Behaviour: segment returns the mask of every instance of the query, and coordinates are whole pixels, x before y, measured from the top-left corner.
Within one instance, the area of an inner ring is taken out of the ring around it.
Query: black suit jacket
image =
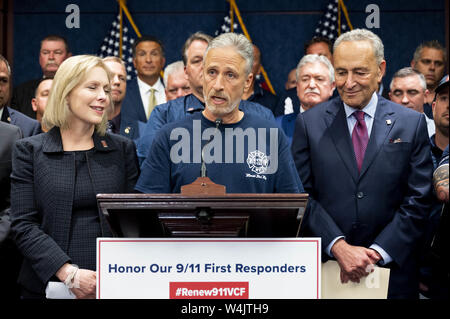
[[[59,128],[55,127],[48,132],[20,140],[15,144],[13,152],[13,165],[11,177],[11,210],[12,230],[15,242],[25,258],[19,277],[19,283],[31,292],[43,293],[47,283],[62,265],[72,259],[66,253],[68,248],[71,229],[76,222],[72,219],[72,210],[75,174],[75,158],[73,153],[64,153]],[[102,137],[94,133],[94,153],[87,160],[93,186],[95,193],[127,193],[134,192],[134,188],[139,172],[139,167],[133,142],[123,137],[113,134],[107,134]],[[100,224],[103,229],[108,229],[107,221],[100,213]],[[96,250],[95,242],[89,249]]]
[[[391,102],[379,96],[370,138],[360,173],[358,171],[343,104],[339,97],[315,106],[297,117],[292,145],[293,155],[298,172],[310,199],[302,229],[303,235],[321,237],[323,251],[337,236],[345,236],[346,241],[352,245],[368,247],[372,244],[377,244],[393,258],[393,262],[387,265],[391,270],[389,289],[389,297],[409,297],[418,296],[418,246],[431,205],[432,165],[426,123],[424,115]]]
[[[31,118],[34,119],[36,118],[36,112],[33,110],[31,102],[35,95],[35,91],[41,80],[41,78],[37,79],[34,79],[23,83],[14,88],[11,100],[11,107],[16,110],[17,110]]]
[[[147,119],[141,97],[137,80],[137,78],[134,78],[127,83],[127,88],[126,95],[123,101],[121,109],[120,134],[129,138],[135,141],[139,136],[139,122],[146,123]]]

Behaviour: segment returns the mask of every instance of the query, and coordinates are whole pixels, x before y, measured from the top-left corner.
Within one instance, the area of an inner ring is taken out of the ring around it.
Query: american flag
[[[331,0],[327,6],[327,8],[324,14],[319,21],[317,28],[316,27],[314,36],[328,37],[333,43],[338,37],[338,0]],[[341,11],[341,34],[351,30],[348,25],[344,14]]]
[[[119,57],[120,35],[120,17],[121,16],[117,15],[108,33],[105,37],[97,55],[102,58],[109,56],[114,56]],[[126,63],[127,76],[127,80],[129,80],[136,76],[137,74],[133,64],[132,50],[132,46],[135,40],[129,33],[129,28],[127,24],[127,21],[124,16],[123,21],[122,44],[122,60]]]
[[[214,36],[217,36],[221,34],[231,32],[231,20],[229,12],[224,18],[222,23],[220,27],[215,31]],[[260,73],[255,76],[255,83],[262,88],[267,91],[271,91],[270,90],[263,76]],[[234,16],[233,25],[233,32],[236,33],[242,33],[241,29],[236,16]]]
[[[222,24],[219,28],[219,29],[215,31],[214,35],[217,36],[223,33],[226,33],[231,32],[231,19],[229,15],[229,14],[224,17]],[[239,26],[236,22],[236,19],[234,19],[233,24],[233,32],[236,33],[242,33],[239,28]]]

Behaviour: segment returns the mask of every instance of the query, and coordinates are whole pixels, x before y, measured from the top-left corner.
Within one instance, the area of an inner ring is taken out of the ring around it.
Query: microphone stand
[[[216,134],[218,130],[219,126],[222,122],[222,118],[217,118],[215,122],[216,124],[216,128],[213,135],[207,143],[203,146],[201,154],[201,165],[200,176],[192,183],[181,187],[181,194],[186,195],[226,195],[226,187],[223,185],[215,184],[207,175],[206,164],[204,160],[204,150],[207,145],[211,142],[213,138]]]

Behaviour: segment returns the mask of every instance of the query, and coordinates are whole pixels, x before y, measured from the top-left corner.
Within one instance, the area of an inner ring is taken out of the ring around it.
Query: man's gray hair
[[[164,70],[164,75],[163,79],[164,85],[167,89],[168,79],[169,75],[173,75],[172,74],[184,69],[184,65],[183,61],[180,60],[172,63],[166,66],[166,67]]]
[[[207,54],[210,49],[220,48],[227,47],[234,47],[238,53],[238,54],[242,56],[246,62],[246,66],[245,70],[247,75],[251,74],[253,62],[253,46],[251,42],[242,34],[230,33],[225,33],[220,35],[215,38],[210,42],[206,51],[204,55],[204,61]]]
[[[6,66],[8,73],[9,78],[11,75],[11,68],[6,58],[4,57],[0,54],[0,61],[4,62]]]
[[[333,49],[335,53],[336,49],[341,42],[354,41],[369,41],[372,46],[377,64],[380,64],[384,59],[384,46],[380,38],[374,33],[368,30],[364,29],[354,29],[354,30],[347,32],[343,34],[335,41]]]
[[[394,74],[390,83],[390,90],[392,91],[394,79],[399,78],[404,78],[412,76],[416,76],[419,78],[420,84],[424,92],[427,88],[426,80],[423,74],[416,70],[410,67],[406,67],[399,70]]]
[[[329,72],[329,80],[331,84],[335,81],[334,74],[334,69],[331,63],[327,57],[322,55],[313,54],[309,54],[304,56],[303,57],[299,62],[296,69],[296,76],[297,82],[298,82],[300,74],[300,69],[307,64],[320,63],[321,63],[326,66]]]

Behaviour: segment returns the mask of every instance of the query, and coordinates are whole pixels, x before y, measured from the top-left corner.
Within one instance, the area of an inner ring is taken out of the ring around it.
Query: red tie
[[[356,111],[352,114],[356,117],[357,122],[354,127],[352,134],[352,140],[359,173],[361,170],[363,161],[369,138],[367,129],[366,124],[364,120],[364,111]]]

